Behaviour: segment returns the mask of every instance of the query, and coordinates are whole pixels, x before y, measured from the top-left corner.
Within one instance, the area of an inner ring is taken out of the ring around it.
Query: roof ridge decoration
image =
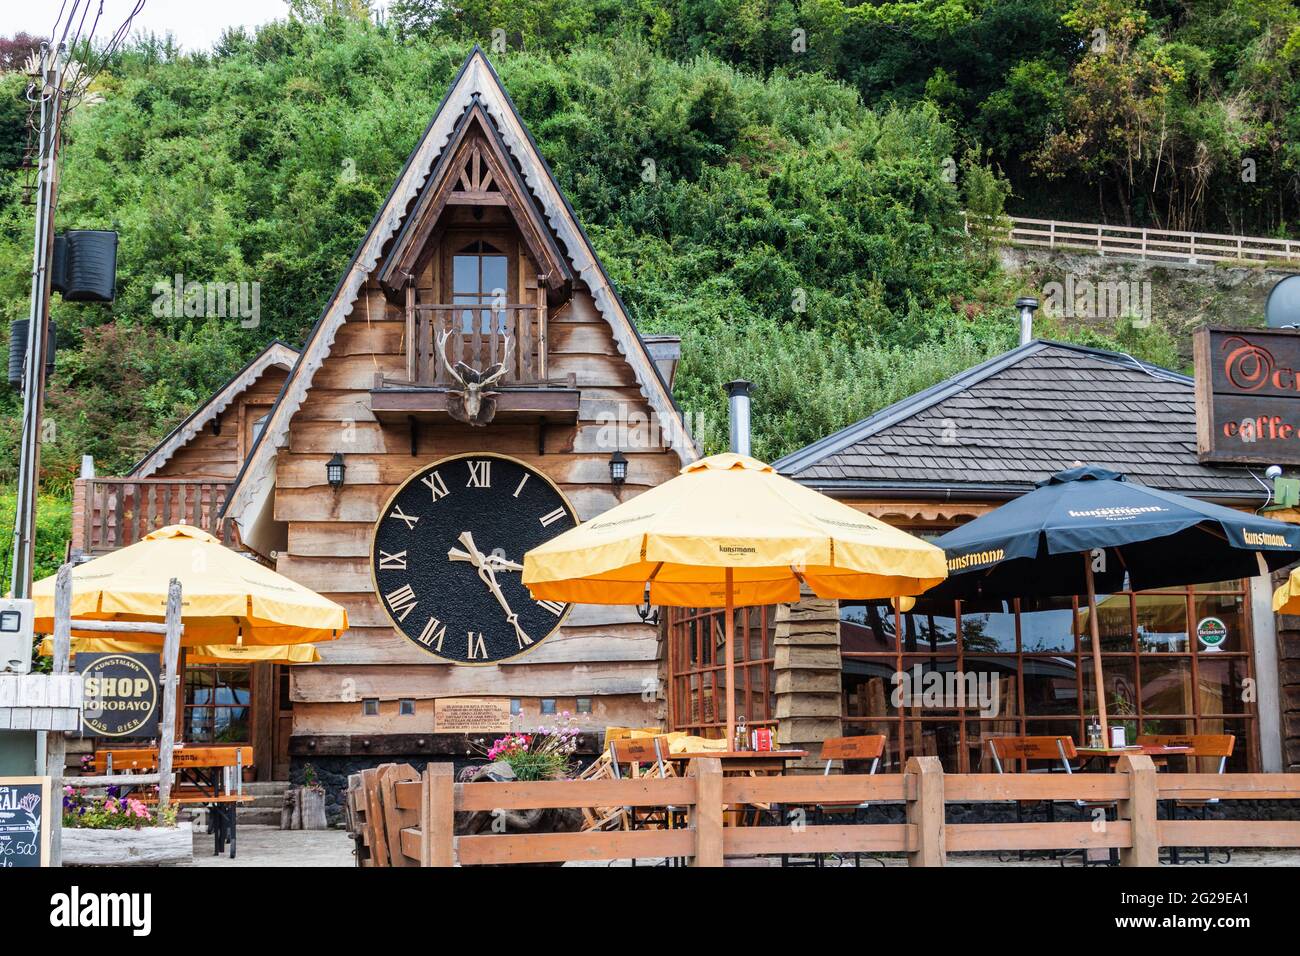
[[[366,234],[311,332],[265,426],[230,492],[223,514],[234,517],[240,524],[255,501],[265,501],[274,485],[274,455],[287,441],[290,421],[305,400],[315,374],[329,355],[338,330],[354,308],[362,288],[383,257],[385,247],[402,226],[412,201],[420,192],[465,112],[476,103],[483,107],[512,156],[552,230],[563,245],[575,273],[585,281],[598,310],[611,327],[617,348],[633,369],[641,391],[654,412],[670,426],[663,431],[672,438],[671,446],[685,465],[699,456],[699,451],[627,312],[611,285],[573,211],[486,56],[478,46],[469,54]]]
[[[924,390],[892,404],[848,426],[773,462],[773,467],[782,475],[793,476],[877,433],[940,403],[1031,357],[1051,349],[1061,349],[1119,365],[1135,373],[1142,373],[1192,387],[1193,379],[1180,373],[1139,360],[1128,354],[1055,340],[1035,339],[969,368]]]
[[[211,421],[222,413],[241,394],[254,384],[272,366],[291,370],[299,358],[298,350],[277,339],[265,347],[187,418],[175,427],[128,472],[129,477],[148,478],[166,464],[178,450],[186,445]]]

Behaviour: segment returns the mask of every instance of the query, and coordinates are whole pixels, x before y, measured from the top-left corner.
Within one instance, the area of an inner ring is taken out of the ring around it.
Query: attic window
[[[479,240],[466,245],[452,257],[452,302],[458,304],[490,306],[504,304],[507,300],[508,272],[508,258],[488,242]],[[499,323],[498,334],[505,333],[508,313],[489,309],[461,310],[460,322],[462,334],[474,334],[477,317],[480,334],[491,334],[493,320]]]

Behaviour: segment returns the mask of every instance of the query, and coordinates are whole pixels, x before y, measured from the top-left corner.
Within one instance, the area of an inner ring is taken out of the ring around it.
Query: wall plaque
[[[511,729],[510,700],[497,698],[450,698],[435,700],[435,733],[505,733]]]

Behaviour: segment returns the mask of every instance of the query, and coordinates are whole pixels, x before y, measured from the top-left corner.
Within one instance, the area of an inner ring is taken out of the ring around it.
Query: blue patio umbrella
[[[1039,482],[1034,490],[934,540],[947,554],[949,577],[925,596],[965,599],[1087,594],[1099,717],[1105,735],[1108,731],[1102,680],[1096,601],[1098,585],[1105,593],[1123,589],[1126,574],[1132,590],[1211,582],[1264,574],[1300,559],[1300,526],[1291,525],[1128,481],[1123,474],[1092,466],[1078,466]]]

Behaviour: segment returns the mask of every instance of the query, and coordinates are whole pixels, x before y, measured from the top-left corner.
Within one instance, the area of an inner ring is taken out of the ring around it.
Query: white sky
[[[135,30],[151,31],[161,36],[170,31],[185,51],[208,49],[228,26],[254,26],[287,17],[287,7],[283,0],[146,0],[143,11],[134,19]],[[0,34],[9,35],[24,31],[33,35],[48,36],[63,3],[70,8],[76,0],[0,0]],[[98,39],[106,39],[118,28],[134,5],[135,0],[102,0],[103,10],[96,33]],[[86,29],[97,13],[101,0],[81,0],[83,8],[89,2],[90,12],[86,22]]]

